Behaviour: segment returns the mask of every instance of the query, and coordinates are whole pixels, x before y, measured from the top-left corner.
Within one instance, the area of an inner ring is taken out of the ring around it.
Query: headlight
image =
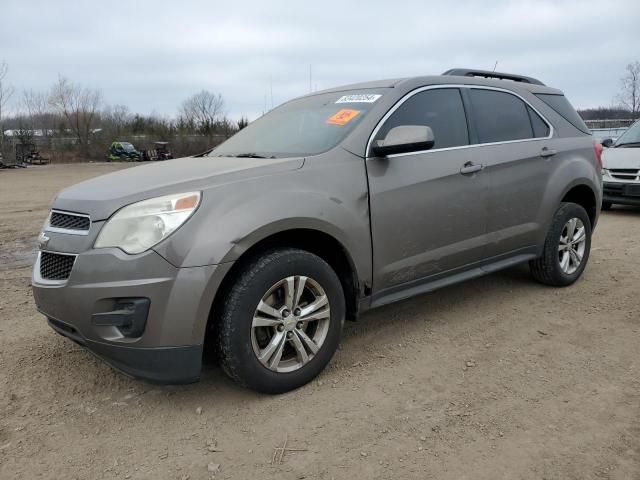
[[[200,192],[185,193],[154,198],[129,205],[116,212],[107,222],[100,232],[94,246],[96,248],[117,247],[130,254],[136,254],[144,252],[160,242],[184,224],[197,208],[200,202],[201,196]]]
[[[602,176],[609,176],[609,170],[605,168],[603,168],[602,171]]]

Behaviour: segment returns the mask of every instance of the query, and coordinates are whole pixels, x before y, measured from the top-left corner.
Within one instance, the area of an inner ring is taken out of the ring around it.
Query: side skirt
[[[540,255],[532,249],[527,249],[526,253],[524,252],[474,267],[464,267],[463,271],[445,272],[437,275],[436,278],[430,277],[413,281],[375,293],[370,298],[369,308],[373,308],[409,298],[417,295],[426,293],[451,285],[492,273],[536,258]],[[367,306],[361,303],[362,311],[366,310]]]

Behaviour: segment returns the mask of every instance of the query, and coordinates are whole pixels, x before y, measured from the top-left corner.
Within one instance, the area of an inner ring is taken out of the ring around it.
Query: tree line
[[[111,142],[115,140],[140,139],[148,146],[154,141],[171,141],[175,156],[183,156],[198,153],[218,144],[248,124],[247,117],[234,122],[226,116],[224,99],[220,94],[203,90],[182,101],[176,118],[167,118],[156,115],[143,115],[131,112],[126,105],[107,105],[104,101],[101,91],[77,84],[61,75],[48,91],[25,90],[16,95],[16,90],[7,82],[9,66],[3,60],[0,64],[0,151],[7,155],[16,141],[26,145],[34,142],[36,138],[51,150],[62,150],[83,159],[103,159]],[[640,119],[640,60],[628,64],[620,81],[620,90],[615,99],[615,106],[578,110],[584,120],[602,119]],[[6,110],[9,101],[13,96],[17,106],[16,113],[7,119]],[[15,132],[11,142],[7,142],[3,132],[9,128]],[[53,142],[54,139],[71,139],[71,142]]]
[[[203,89],[183,101],[175,118],[169,118],[156,115],[143,115],[131,112],[126,105],[109,105],[105,103],[101,91],[77,84],[62,75],[47,91],[24,90],[17,93],[6,81],[9,66],[3,61],[0,65],[0,149],[8,155],[16,142],[27,144],[35,143],[46,148],[48,153],[58,153],[70,160],[74,155],[80,159],[103,160],[112,141],[131,141],[141,148],[151,147],[154,141],[169,141],[176,156],[184,156],[202,152],[221,142],[248,124],[248,120],[245,116],[236,122],[226,116],[224,99],[221,95]],[[14,97],[15,113],[10,118],[3,114],[10,97]],[[8,130],[13,130],[10,139],[3,134]]]

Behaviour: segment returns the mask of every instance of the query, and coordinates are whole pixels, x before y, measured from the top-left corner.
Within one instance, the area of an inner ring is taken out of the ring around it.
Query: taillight
[[[603,146],[599,142],[595,142],[594,144],[594,148],[598,167],[600,169],[604,168],[603,167],[602,156],[603,150]]]

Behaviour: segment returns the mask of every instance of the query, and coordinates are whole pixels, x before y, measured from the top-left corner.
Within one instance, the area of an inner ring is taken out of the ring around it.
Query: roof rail
[[[546,85],[535,78],[519,75],[506,73],[460,68],[451,69],[443,73],[442,75],[451,76],[460,76],[477,77],[492,78],[504,80],[510,80],[518,82],[533,84],[544,86]]]

